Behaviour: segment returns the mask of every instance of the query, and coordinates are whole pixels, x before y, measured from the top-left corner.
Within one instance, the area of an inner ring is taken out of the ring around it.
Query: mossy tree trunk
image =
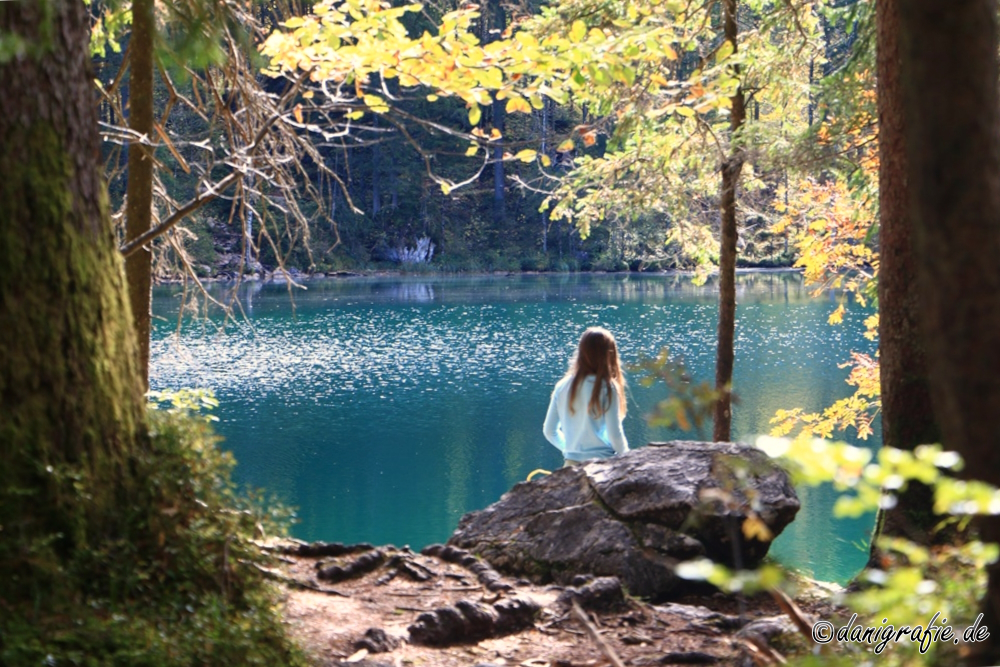
[[[132,4],[132,29],[129,52],[129,128],[137,134],[152,140],[154,117],[153,83],[154,67],[153,61],[155,26],[153,0],[134,0]],[[151,255],[148,248],[141,248],[126,259],[126,272],[131,309],[137,338],[139,371],[144,387],[148,386],[149,358],[151,323]],[[129,143],[128,163],[126,221],[126,241],[131,241],[151,229],[152,211],[153,162],[147,147],[134,140]]]
[[[5,564],[0,583],[0,598],[9,599],[29,585],[37,592],[37,565],[40,551],[64,562],[77,548],[107,535],[128,497],[126,478],[132,452],[143,443],[143,401],[120,255],[117,251],[100,171],[96,102],[88,51],[89,23],[86,6],[81,1],[0,2],[0,34],[16,34],[26,41],[25,53],[0,64],[0,272],[0,559]],[[27,546],[41,550],[27,554]]]
[[[736,309],[735,278],[738,233],[736,219],[736,195],[744,158],[738,136],[745,119],[745,98],[741,87],[731,99],[730,119],[731,145],[730,153],[723,162],[721,170],[722,180],[720,203],[721,215],[721,229],[719,271],[719,307],[716,366],[716,390],[721,393],[715,409],[713,440],[718,441],[731,440],[731,389],[734,361],[735,313]],[[738,35],[737,12],[737,0],[723,0],[724,18],[724,35],[736,51]]]
[[[926,361],[919,316],[919,296],[915,279],[917,268],[912,248],[905,147],[903,95],[900,78],[899,27],[899,0],[878,0],[876,5],[879,132],[879,214],[880,262],[878,292],[883,446],[912,450],[918,445],[939,442],[940,434],[931,404]],[[900,536],[923,543],[929,542],[933,527],[940,520],[934,516],[931,489],[915,481],[901,496],[897,505],[880,516],[878,532],[890,536]]]
[[[945,446],[960,453],[967,463],[962,474],[1000,486],[1000,429],[996,426],[1000,408],[1000,159],[1000,103],[998,87],[996,4],[994,0],[900,0],[901,56],[911,213],[931,395]],[[982,601],[985,617],[982,624],[993,629],[1000,627],[1000,562],[989,567],[987,590]],[[974,644],[975,664],[996,664],[1000,659],[1000,633],[992,631],[985,642]],[[984,540],[1000,542],[998,517],[990,517],[978,524]]]

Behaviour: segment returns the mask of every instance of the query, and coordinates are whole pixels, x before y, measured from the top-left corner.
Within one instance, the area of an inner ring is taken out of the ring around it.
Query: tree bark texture
[[[944,445],[965,457],[964,475],[1000,485],[1000,430],[996,427],[1000,408],[1000,248],[1000,113],[998,90],[996,4],[994,0],[900,0],[902,74],[905,105],[906,143],[912,220],[931,393]],[[987,590],[983,599],[984,625],[1000,629],[1000,570],[997,564],[990,567]],[[977,664],[996,664],[1000,659],[1000,633],[991,632],[988,641],[974,645]],[[980,523],[982,537],[988,541],[1000,541],[997,519],[993,517]]]
[[[881,396],[883,445],[912,451],[917,445],[940,442],[940,432],[932,409],[920,320],[919,295],[916,282],[917,267],[912,248],[905,143],[904,108],[900,77],[899,26],[899,0],[879,0],[876,4],[877,38],[877,81],[879,124],[879,216],[880,264],[878,280]],[[911,487],[901,495],[896,507],[883,513],[879,521],[879,532],[927,543],[932,527],[939,521],[932,512],[932,494],[926,485],[911,482]]]
[[[97,499],[114,496],[141,435],[144,408],[122,265],[117,249],[100,174],[97,105],[89,59],[89,19],[82,1],[0,2],[0,33],[16,33],[29,41],[26,52],[0,65],[0,281],[0,526],[0,558],[6,572],[0,579],[0,597],[31,578],[19,576],[18,563],[29,568],[38,554],[26,560],[15,545],[53,537],[47,548],[63,554],[99,535],[114,506],[121,512],[121,493],[101,508]]]
[[[153,0],[134,0],[132,4],[132,32],[130,40],[129,84],[130,96],[128,117],[130,130],[152,140],[154,119],[153,81],[154,71],[153,57],[155,28]],[[152,257],[148,248],[143,248],[126,258],[126,272],[131,308],[137,338],[139,366],[144,388],[148,387],[151,322],[151,273]],[[152,225],[153,162],[148,147],[134,140],[129,143],[128,162],[126,220],[126,241],[131,241],[148,231]]]
[[[731,99],[731,149],[721,168],[722,183],[721,187],[720,208],[721,215],[719,275],[719,308],[716,367],[716,390],[721,393],[715,408],[713,440],[718,441],[731,440],[731,390],[734,360],[735,313],[736,309],[735,278],[737,245],[736,194],[744,159],[738,136],[745,118],[745,98],[741,87]],[[736,51],[738,34],[737,0],[723,0],[725,39],[731,42]]]

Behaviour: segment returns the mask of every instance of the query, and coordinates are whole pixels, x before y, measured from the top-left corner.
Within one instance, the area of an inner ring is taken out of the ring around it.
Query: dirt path
[[[286,616],[291,632],[318,665],[449,667],[484,665],[536,667],[568,667],[613,664],[609,652],[601,650],[571,609],[568,597],[578,598],[601,639],[626,666],[696,664],[733,665],[769,664],[752,643],[777,645],[779,651],[802,650],[806,644],[769,595],[747,599],[741,619],[739,602],[733,597],[719,594],[657,605],[627,598],[616,601],[601,595],[586,597],[591,588],[542,586],[497,575],[484,564],[471,567],[467,556],[465,565],[389,547],[334,556],[296,556],[299,545],[287,543],[279,547],[281,566],[272,573],[286,583]],[[530,606],[533,602],[540,610],[520,629],[501,636],[475,638],[493,632],[489,620],[511,605]],[[823,613],[827,603],[815,598],[800,602],[807,613]],[[410,636],[415,623],[424,627],[423,636],[442,645],[429,646]],[[475,610],[483,617],[469,625],[455,608]],[[366,572],[351,571],[358,561]],[[437,635],[426,633],[429,625]]]

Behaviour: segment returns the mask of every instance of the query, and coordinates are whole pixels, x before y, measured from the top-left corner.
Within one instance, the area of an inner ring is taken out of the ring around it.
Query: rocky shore
[[[567,585],[541,585],[501,574],[467,551],[438,545],[417,553],[404,549],[358,545],[346,550],[339,545],[284,543],[268,544],[279,564],[269,573],[285,587],[285,617],[291,633],[319,667],[488,667],[586,667],[611,663],[610,654],[626,665],[731,665],[780,664],[774,656],[807,651],[811,646],[778,599],[766,594],[744,598],[718,592],[686,595],[672,602],[653,603],[628,595],[617,578],[580,575]],[[831,615],[830,588],[801,579],[794,606],[806,623]],[[583,611],[585,622],[574,611],[574,602]],[[600,644],[588,633],[596,630]]]
[[[401,667],[405,665],[563,667],[591,665],[758,665],[781,664],[783,652],[808,650],[813,617],[831,615],[830,588],[802,579],[795,600],[776,590],[751,597],[720,593],[707,584],[682,581],[673,570],[679,562],[702,556],[737,567],[756,567],[765,556],[770,542],[794,517],[800,505],[785,473],[761,452],[749,446],[723,443],[672,442],[649,446],[620,457],[560,470],[540,480],[519,484],[490,507],[464,516],[447,545],[432,545],[417,553],[403,547],[284,541],[263,545],[275,555],[277,566],[266,574],[286,585],[286,616],[290,629],[318,665],[356,665],[362,667]]]

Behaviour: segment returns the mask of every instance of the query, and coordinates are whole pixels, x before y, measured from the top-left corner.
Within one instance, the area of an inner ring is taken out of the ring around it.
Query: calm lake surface
[[[308,282],[306,291],[279,285],[243,284],[235,295],[241,314],[220,333],[218,312],[207,319],[187,307],[180,325],[181,287],[155,289],[151,374],[152,388],[207,387],[220,399],[218,429],[239,462],[235,474],[240,481],[268,489],[299,510],[294,535],[307,540],[408,544],[414,548],[446,540],[463,513],[492,503],[535,468],[558,468],[561,454],[544,440],[541,430],[552,386],[563,375],[580,334],[586,326],[603,325],[615,334],[625,364],[665,347],[682,356],[696,380],[713,380],[718,292],[713,281],[701,287],[678,275],[576,274],[498,277],[407,277],[328,279]],[[738,275],[734,438],[748,440],[769,430],[769,421],[779,407],[818,410],[851,393],[842,364],[852,350],[874,354],[875,344],[861,336],[867,312],[851,303],[840,327],[826,324],[837,296],[812,297],[794,272],[751,272]],[[770,551],[780,560],[825,580],[846,580],[864,565],[872,519],[835,520],[830,516],[835,494],[828,488],[800,489],[803,509]],[[649,427],[643,419],[666,394],[663,384],[644,389],[631,377],[625,432],[632,447],[651,441],[697,438],[697,434]],[[232,286],[213,285],[210,292],[218,299],[232,298]],[[863,444],[878,447],[878,438]]]

